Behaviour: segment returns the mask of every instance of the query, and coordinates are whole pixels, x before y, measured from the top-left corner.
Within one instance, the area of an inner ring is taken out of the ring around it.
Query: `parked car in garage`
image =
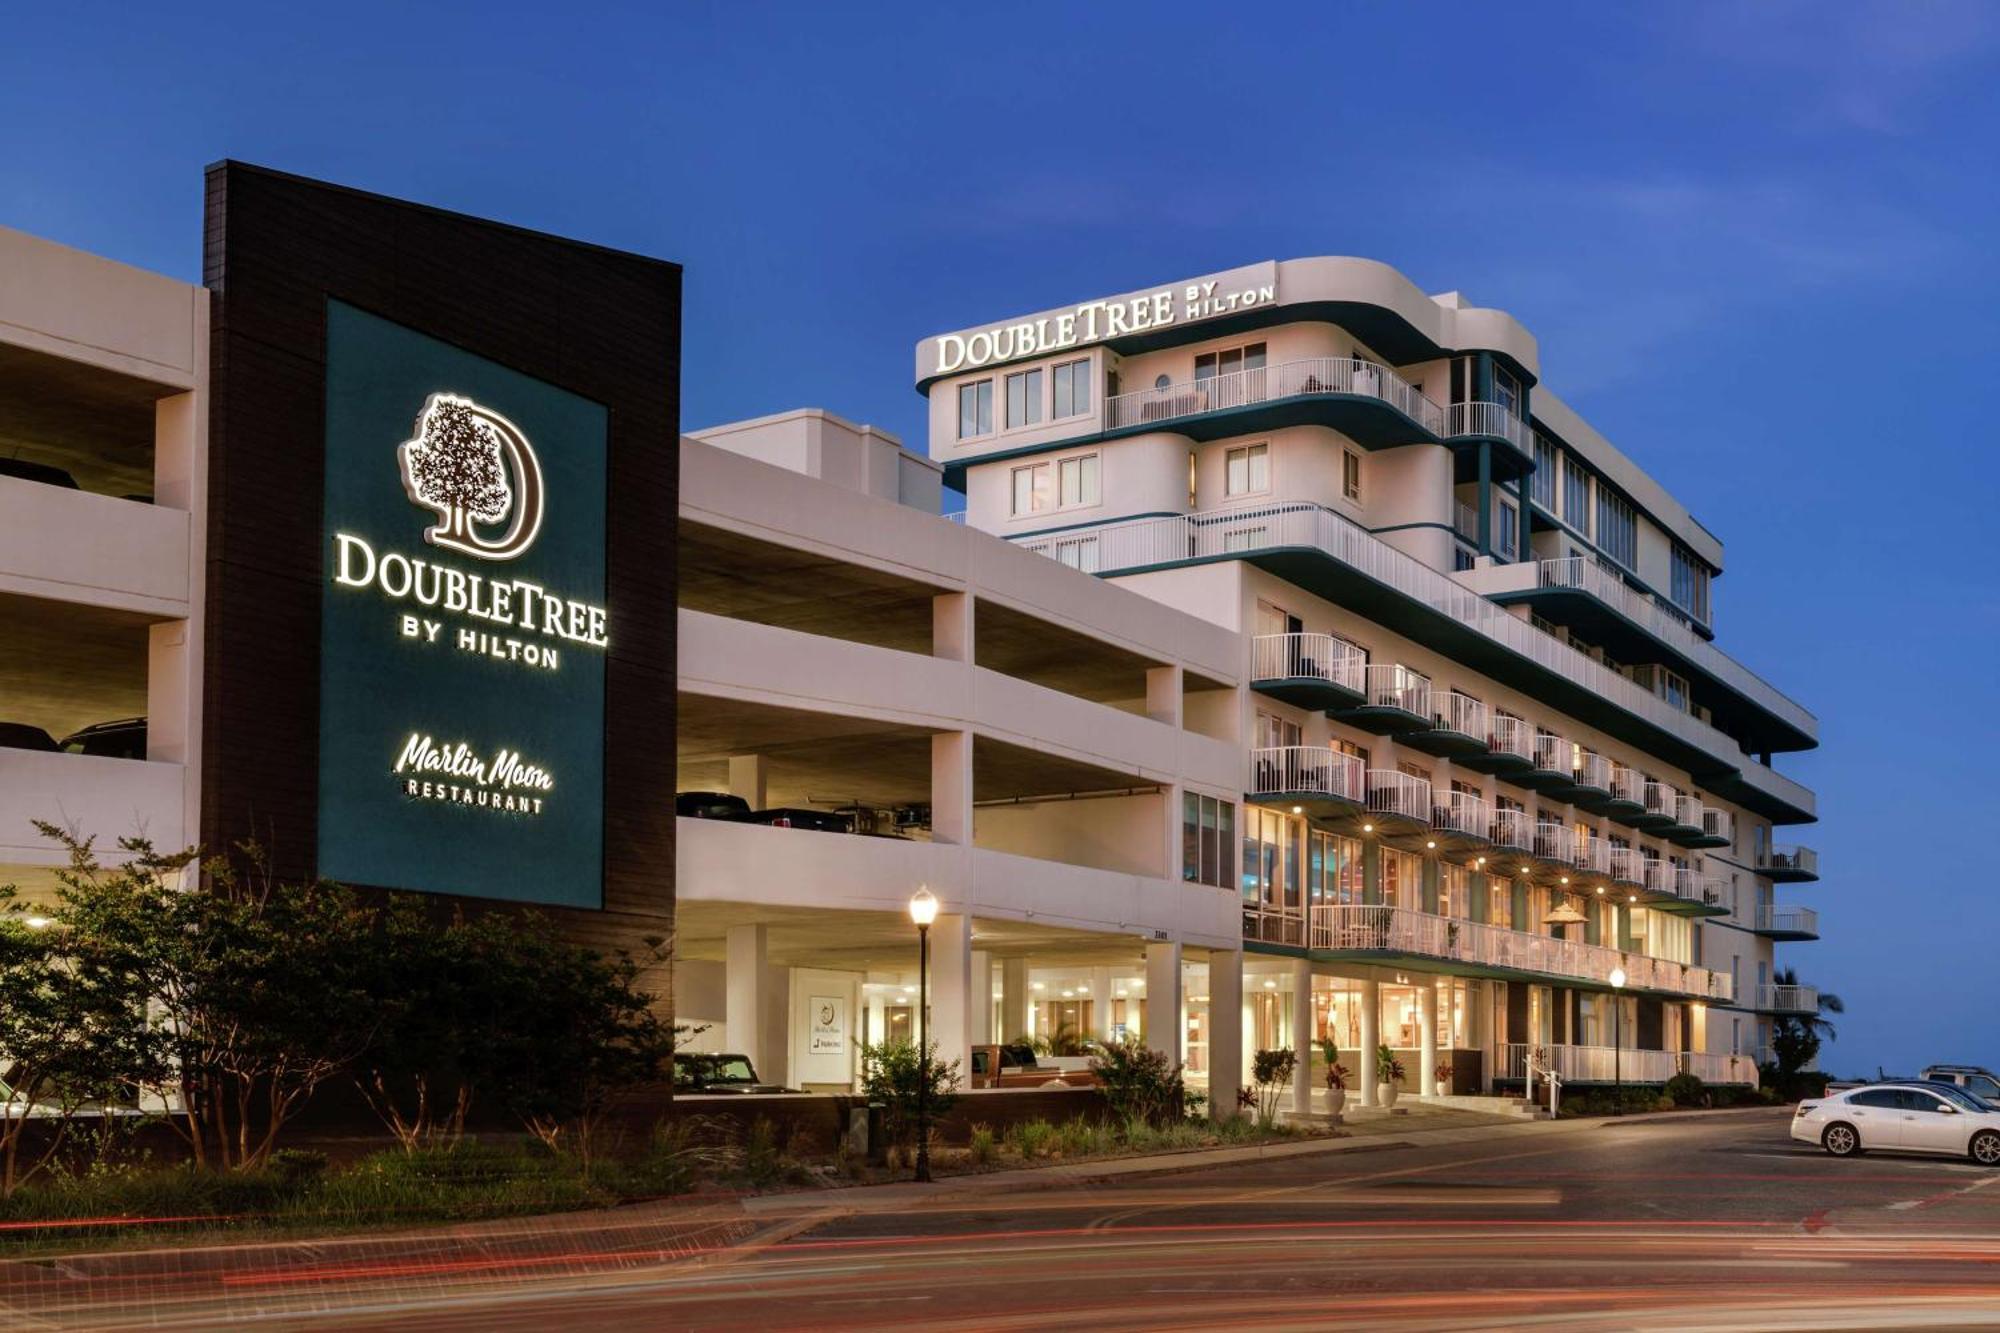
[[[676,814],[682,817],[714,819],[734,819],[750,814],[750,808],[747,802],[734,794],[706,791],[689,791],[676,794]]]
[[[60,747],[64,752],[105,757],[144,760],[147,754],[147,718],[137,717],[90,725],[61,740]]]
[[[70,473],[58,467],[16,458],[0,458],[0,475],[73,489],[79,489],[78,484]]]
[[[803,808],[773,808],[733,816],[739,822],[753,823],[783,828],[845,833],[853,832],[852,822],[847,816],[833,812]]]
[[[2000,1114],[1978,1098],[1951,1084],[1909,1082],[1869,1085],[1819,1099],[1803,1100],[1796,1109],[1790,1133],[1794,1140],[1817,1144],[1834,1157],[1849,1157],[1868,1150],[1966,1157],[1986,1167],[2000,1165]]]
[[[677,1093],[760,1095],[787,1093],[797,1091],[786,1086],[761,1082],[747,1056],[735,1053],[676,1052],[674,1056],[674,1086]]]
[[[0,722],[0,747],[52,752],[60,748],[55,740],[42,728],[20,723]]]

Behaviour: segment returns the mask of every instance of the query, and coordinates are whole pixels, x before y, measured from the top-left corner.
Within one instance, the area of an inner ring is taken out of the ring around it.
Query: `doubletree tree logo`
[[[488,560],[512,559],[526,551],[538,534],[543,512],[543,481],[538,461],[525,435],[502,415],[466,397],[448,393],[431,394],[416,421],[414,436],[397,447],[404,490],[414,504],[436,511],[439,520],[424,534],[429,543]],[[496,537],[488,533],[504,523]]]

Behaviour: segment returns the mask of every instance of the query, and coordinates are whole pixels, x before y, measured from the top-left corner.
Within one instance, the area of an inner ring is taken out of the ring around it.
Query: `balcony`
[[[1526,809],[1502,808],[1494,811],[1491,826],[1491,840],[1497,847],[1524,853],[1532,853],[1535,845],[1535,827],[1532,815]]]
[[[1819,879],[1816,850],[1798,845],[1773,845],[1756,859],[1756,872],[1775,883],[1800,883],[1815,882]]]
[[[1456,761],[1463,766],[1480,772],[1505,776],[1532,768],[1534,756],[1534,731],[1531,725],[1521,718],[1505,715],[1493,715],[1490,720],[1486,746],[1483,752],[1463,756]]]
[[[1362,649],[1332,635],[1315,633],[1291,633],[1257,636],[1252,643],[1252,688],[1298,707],[1319,711],[1349,707],[1362,701],[1365,696],[1366,654]]]
[[[1559,1045],[1536,1047],[1518,1043],[1501,1044],[1495,1078],[1502,1082],[1526,1082],[1531,1055],[1538,1051],[1537,1078],[1550,1066],[1564,1085],[1612,1084],[1616,1080],[1626,1084],[1664,1084],[1678,1073],[1693,1073],[1706,1084],[1740,1084],[1754,1086],[1758,1081],[1758,1069],[1751,1056],[1694,1052],[1677,1052],[1601,1046]]]
[[[1502,404],[1494,402],[1467,402],[1450,405],[1446,410],[1444,436],[1450,439],[1492,439],[1506,442],[1525,456],[1532,457],[1530,429],[1526,422]]]
[[[1755,750],[1788,751],[1814,747],[1818,723],[1812,714],[1722,651],[1691,627],[1684,612],[1632,586],[1616,571],[1589,557],[1574,556],[1537,563],[1533,585],[1492,591],[1501,604],[1525,603],[1546,619],[1569,626],[1619,660],[1661,663],[1688,677],[1712,712],[1740,724]]]
[[[1692,913],[1696,915],[1727,915],[1730,909],[1725,901],[1729,885],[1721,877],[1707,874],[1690,867],[1675,867],[1671,882],[1675,898],[1693,908],[1706,909]]]
[[[1691,846],[1705,835],[1702,824],[1704,806],[1697,797],[1677,793],[1673,803],[1673,822],[1660,831],[1662,836],[1682,846]]]
[[[1307,948],[1316,953],[1389,957],[1403,964],[1444,963],[1433,970],[1475,975],[1547,978],[1586,983],[1608,989],[1611,971],[1623,968],[1628,989],[1662,993],[1677,998],[1728,1001],[1730,978],[1697,967],[1612,948],[1436,915],[1409,908],[1367,905],[1322,904],[1311,907],[1304,916],[1245,912],[1246,938],[1261,943],[1292,946],[1303,925]]]
[[[1700,777],[1706,787],[1736,800],[1730,777],[1753,766],[1734,739],[1455,579],[1382,541],[1348,518],[1323,506],[1302,501],[1206,510],[1192,515],[1115,520],[1096,526],[1017,540],[1024,548],[1107,577],[1223,560],[1244,560],[1447,656]],[[1810,819],[1810,794],[1763,771],[1743,775],[1744,805],[1775,817]]]
[[[1247,796],[1258,803],[1293,806],[1295,812],[1321,818],[1354,813],[1366,807],[1368,788],[1361,759],[1325,747],[1289,746],[1254,749],[1251,753],[1251,785]]]
[[[1807,986],[1761,985],[1754,988],[1750,1008],[1756,1012],[1774,1014],[1797,1014],[1816,1015],[1820,1009],[1817,988]]]
[[[1381,831],[1392,834],[1418,831],[1430,828],[1432,805],[1431,785],[1427,780],[1394,770],[1366,770],[1366,807],[1372,824]]]
[[[1642,813],[1644,809],[1644,780],[1637,771],[1614,762],[1610,766],[1608,794],[1601,800],[1593,803],[1597,812],[1625,822],[1633,815]]]
[[[1438,793],[1433,802],[1431,822],[1436,840],[1448,849],[1461,851],[1487,845],[1491,839],[1493,819],[1488,805],[1481,797],[1468,793],[1454,790]]]
[[[1571,784],[1574,779],[1572,746],[1562,736],[1546,731],[1537,731],[1533,740],[1531,764],[1525,771],[1505,776],[1506,780],[1531,789],[1550,791]]]
[[[1607,757],[1577,745],[1571,752],[1570,780],[1544,788],[1552,798],[1588,808],[1609,798],[1612,766]]]
[[[1645,781],[1641,790],[1641,809],[1636,813],[1626,815],[1619,821],[1634,827],[1657,832],[1674,826],[1676,806],[1680,793],[1670,784],[1657,781]]]
[[[1488,725],[1488,709],[1481,700],[1454,690],[1432,692],[1433,724],[1430,728],[1406,734],[1402,739],[1405,744],[1438,756],[1450,758],[1488,754],[1491,738]]]
[[[1752,914],[1750,929],[1752,933],[1777,941],[1809,941],[1818,939],[1817,914],[1813,909],[1795,906],[1759,906]]]
[[[1609,879],[1612,875],[1612,854],[1614,849],[1607,839],[1593,834],[1577,836],[1575,867],[1587,877]]]
[[[1606,872],[1614,882],[1629,888],[1639,888],[1644,886],[1644,869],[1647,859],[1638,851],[1628,846],[1611,845],[1608,850],[1608,864]]]
[[[1428,730],[1433,726],[1431,682],[1429,678],[1404,666],[1392,664],[1373,664],[1365,667],[1363,697],[1358,703],[1331,711],[1331,716],[1377,734],[1392,735]]]
[[[1682,840],[1686,846],[1702,848],[1715,848],[1731,846],[1734,841],[1733,815],[1728,811],[1714,807],[1702,806],[1699,835]]]
[[[1447,411],[1383,365],[1351,358],[1309,358],[1111,396],[1105,401],[1104,432],[1105,436],[1167,430],[1201,441],[1307,423],[1327,426],[1370,448],[1416,443],[1440,443],[1447,437]]]

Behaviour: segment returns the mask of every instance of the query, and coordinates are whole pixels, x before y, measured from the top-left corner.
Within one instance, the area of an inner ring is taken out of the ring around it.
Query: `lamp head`
[[[932,924],[938,915],[939,903],[927,886],[922,886],[909,901],[909,912],[913,923],[921,927],[926,927]]]

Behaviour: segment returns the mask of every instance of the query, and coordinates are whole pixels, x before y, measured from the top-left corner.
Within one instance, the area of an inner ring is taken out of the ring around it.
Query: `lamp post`
[[[928,1151],[928,1089],[930,1080],[929,1061],[927,986],[928,958],[928,930],[938,914],[938,901],[925,885],[909,900],[909,914],[918,931],[920,940],[918,1038],[919,1052],[917,1102],[917,1150],[914,1180],[928,1183],[931,1179]]]
[[[1614,1023],[1614,1068],[1615,1114],[1622,1116],[1623,1110],[1622,1086],[1622,990],[1627,978],[1622,967],[1614,967],[1609,974],[1608,980],[1613,989]]]

